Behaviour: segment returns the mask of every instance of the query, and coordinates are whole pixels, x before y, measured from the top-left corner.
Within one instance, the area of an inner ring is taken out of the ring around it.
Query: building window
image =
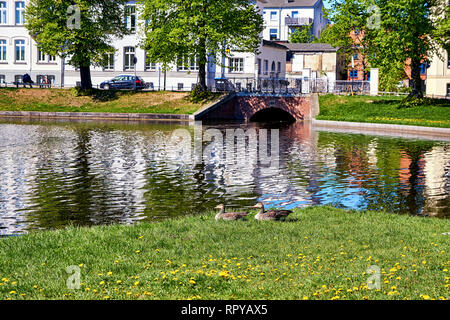
[[[42,51],[38,49],[37,60],[38,58],[38,63],[55,63],[56,61],[56,57],[51,55],[45,55]]]
[[[14,82],[18,84],[22,83],[23,81],[23,75],[15,75],[14,78]]]
[[[135,5],[128,5],[126,6],[125,7],[125,21],[126,27],[131,33],[135,33],[136,31],[136,9]]]
[[[265,76],[266,75],[268,74],[268,62],[269,64],[268,60],[264,60],[263,72]]]
[[[25,62],[25,40],[16,40],[15,43],[15,54],[16,52],[15,58],[15,62]]]
[[[350,73],[350,79],[358,79],[358,71],[356,70],[351,70]]]
[[[19,1],[15,3],[15,11],[16,21],[16,25],[23,25],[25,21],[25,2],[21,1]]]
[[[299,14],[299,12],[297,11],[292,11],[291,16],[293,19],[297,19]]]
[[[0,75],[0,84],[5,84],[6,83],[6,79],[5,75]]]
[[[177,70],[180,71],[198,71],[199,69],[198,60],[197,58],[193,59],[185,59],[181,58],[183,59],[179,59],[177,65]]]
[[[145,70],[148,71],[156,71],[157,68],[156,63],[151,62],[147,54],[146,53],[146,57]]]
[[[198,59],[196,58],[192,60],[191,61],[190,66],[190,70],[193,71],[199,71]]]
[[[281,73],[281,62],[278,62],[277,65],[277,72],[280,73]]]
[[[270,20],[275,21],[277,20],[277,12],[275,11],[271,11],[270,14]]]
[[[0,24],[7,24],[7,6],[6,2],[2,1],[0,3]]]
[[[49,84],[54,85],[55,83],[55,76],[53,75],[38,75],[36,81],[37,79],[37,84]]]
[[[229,61],[230,72],[243,72],[244,70],[244,59],[242,58],[230,58]]]
[[[135,47],[125,47],[124,50],[124,70],[126,71],[130,70],[134,70],[135,66],[134,64],[135,54]]]
[[[270,29],[270,40],[277,40],[278,38],[278,29]]]
[[[38,62],[46,62],[46,56],[42,51],[38,49]]]
[[[450,51],[447,51],[447,66],[450,70]]]
[[[7,41],[5,40],[0,40],[0,61],[5,62],[7,61]]]
[[[261,59],[258,58],[257,61],[258,71],[258,75],[262,74],[261,73],[262,67],[261,63]]]
[[[447,96],[450,96],[450,83],[448,83],[447,86]]]
[[[111,71],[115,69],[115,54],[113,53],[108,53],[110,54],[105,54],[104,58],[104,62],[103,69],[105,71]]]

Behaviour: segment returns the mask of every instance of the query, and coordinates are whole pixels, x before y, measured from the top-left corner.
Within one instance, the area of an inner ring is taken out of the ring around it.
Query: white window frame
[[[40,64],[52,64],[56,63],[56,56],[48,55],[43,52],[38,48],[37,51],[37,63]]]
[[[14,41],[14,59],[15,63],[26,63],[26,41],[22,39],[18,39]],[[18,60],[18,50],[20,47],[20,56]],[[19,43],[20,41],[20,45]]]
[[[134,4],[127,4],[125,7],[125,23],[126,27],[132,34],[136,33],[137,19],[136,9],[136,5]]]
[[[4,39],[0,39],[0,62],[4,62],[3,63],[7,62],[7,50],[8,52],[7,40]]]
[[[39,48],[38,51],[37,58],[38,63],[46,63],[47,61],[47,57]]]
[[[0,25],[6,25],[8,20],[8,15],[7,2],[5,1],[0,1]]]
[[[229,72],[232,73],[243,73],[244,71],[244,58],[229,58]]]
[[[148,56],[146,52],[145,57],[145,71],[155,71],[157,70],[157,66],[156,63],[152,62],[148,60]]]
[[[105,55],[107,56],[106,57],[107,63],[103,68],[104,71],[114,71],[115,69],[115,53],[109,53]]]
[[[128,47],[124,47],[124,71],[134,71],[136,66],[134,64],[134,59],[136,56],[136,49],[135,47],[127,46]],[[127,66],[127,61],[130,64],[128,65]]]
[[[270,15],[269,19],[271,20],[269,21],[277,21],[277,15],[278,15],[277,11],[270,11],[269,15]]]
[[[197,58],[193,59],[193,62],[192,59],[190,59],[188,61],[182,58],[183,59],[179,59],[177,63],[177,71],[185,72],[194,71],[194,72],[199,71],[199,67],[198,60]]]
[[[278,35],[278,28],[270,28],[269,33],[269,38],[271,41],[276,40],[280,39],[279,38]],[[272,35],[275,35],[275,39],[272,39]],[[275,33],[271,32],[274,30],[275,30]]]
[[[4,74],[0,74],[0,84],[5,84],[6,82],[6,76]]]
[[[15,4],[15,25],[24,25],[25,21],[25,2],[23,1],[16,1]],[[21,4],[21,6],[18,5]]]

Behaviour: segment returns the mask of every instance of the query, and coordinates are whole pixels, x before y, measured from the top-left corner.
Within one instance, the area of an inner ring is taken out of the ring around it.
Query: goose
[[[278,221],[282,219],[284,219],[292,213],[292,211],[288,210],[272,210],[265,212],[264,205],[261,203],[256,204],[253,208],[257,208],[261,210],[260,211],[255,217],[255,219],[262,221]]]
[[[236,220],[244,219],[250,213],[242,212],[230,212],[226,213],[225,210],[225,206],[226,205],[222,204],[214,208],[221,211],[215,216],[216,221],[220,220],[221,219],[229,221]]]

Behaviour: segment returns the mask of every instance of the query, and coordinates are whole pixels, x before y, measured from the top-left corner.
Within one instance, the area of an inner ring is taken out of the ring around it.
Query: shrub
[[[210,99],[213,95],[213,94],[211,91],[207,90],[203,90],[201,86],[199,85],[195,85],[190,94],[190,101],[195,103],[199,103]]]
[[[95,94],[96,90],[94,89],[82,89],[81,87],[77,86],[71,89],[71,94],[75,97],[87,96],[91,96]]]

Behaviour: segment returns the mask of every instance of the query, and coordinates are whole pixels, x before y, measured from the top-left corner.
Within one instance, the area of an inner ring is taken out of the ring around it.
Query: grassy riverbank
[[[450,128],[450,100],[430,100],[430,104],[408,108],[399,108],[402,97],[386,96],[381,97],[361,96],[347,96],[325,95],[319,97],[320,105],[320,114],[316,119],[323,120],[361,122],[381,123],[438,127]]]
[[[71,90],[67,89],[32,89],[0,88],[0,111],[29,111],[52,112],[100,112],[123,113],[150,113],[173,114],[192,114],[198,110],[207,103],[193,103],[188,98],[188,93],[180,92],[144,92],[122,91],[97,91],[93,96],[81,96],[77,97],[73,95]]]
[[[370,212],[351,212],[325,207],[319,207],[296,211],[289,221],[277,223],[256,221],[252,219],[242,222],[216,222],[213,215],[190,217],[134,226],[113,226],[78,229],[74,228],[52,232],[39,232],[23,237],[0,239],[0,299],[446,299],[450,298],[449,258],[450,236],[442,234],[450,231],[450,221]],[[81,290],[68,290],[66,286],[67,277],[66,268],[73,265],[79,266],[81,273]],[[381,268],[381,290],[370,290],[367,286],[367,268],[373,264]]]

